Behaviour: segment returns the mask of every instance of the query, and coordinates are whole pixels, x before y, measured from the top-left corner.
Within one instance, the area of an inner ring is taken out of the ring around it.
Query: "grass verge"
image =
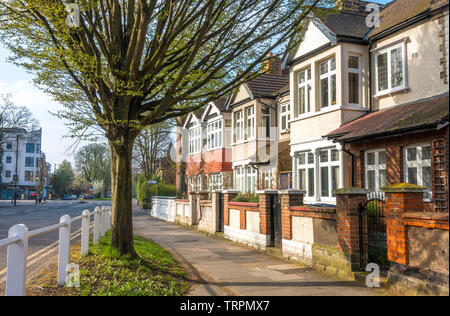
[[[114,249],[110,247],[110,233],[107,233],[95,247],[91,244],[88,256],[81,257],[79,246],[73,247],[72,252],[71,262],[80,265],[80,288],[70,288],[62,286],[58,286],[54,267],[49,267],[47,271],[43,271],[36,281],[28,285],[28,295],[39,296],[182,296],[189,290],[185,271],[172,257],[169,253],[156,244],[140,237],[135,237],[135,248],[140,258],[133,259],[127,256],[122,256]]]

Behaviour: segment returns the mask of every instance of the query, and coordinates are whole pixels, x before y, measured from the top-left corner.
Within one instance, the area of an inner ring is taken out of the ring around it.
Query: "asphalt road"
[[[81,215],[82,211],[87,209],[92,212],[96,207],[106,206],[110,205],[110,201],[86,201],[84,204],[77,201],[62,201],[58,200],[36,205],[34,203],[21,201],[15,207],[5,201],[0,202],[0,239],[6,238],[10,227],[16,224],[24,224],[28,227],[30,231],[54,224],[59,223],[60,217],[64,215],[68,215],[75,217]],[[39,252],[46,248],[53,251],[53,256],[57,249],[54,244],[58,239],[58,231],[54,231],[31,239],[29,241],[29,249],[28,256],[30,262],[39,261],[41,256]],[[7,258],[7,248],[0,248],[0,294],[4,289],[4,281]],[[79,230],[81,226],[81,220],[72,225],[72,232]],[[34,271],[31,267],[29,275]],[[44,253],[50,255],[49,250]]]

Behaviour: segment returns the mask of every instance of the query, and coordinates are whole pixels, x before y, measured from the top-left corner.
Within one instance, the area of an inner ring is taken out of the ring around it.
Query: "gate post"
[[[367,194],[371,192],[365,189],[349,187],[333,191],[336,196],[337,230],[338,245],[348,260],[349,266],[349,272],[358,270],[366,267],[360,267],[361,265],[360,257],[365,254],[360,253],[360,240],[359,209],[367,200]]]
[[[221,230],[221,209],[220,200],[222,192],[222,190],[216,190],[212,192],[211,201],[212,212],[213,218],[213,222],[215,226],[215,232],[220,232]]]
[[[281,196],[281,205],[282,227],[282,240],[292,240],[292,228],[290,208],[293,206],[302,206],[304,197],[306,193],[305,191],[291,189],[289,190],[280,191],[279,193]]]
[[[259,195],[259,205],[260,227],[260,234],[267,236],[268,245],[270,244],[269,242],[270,238],[273,238],[271,230],[271,214],[272,208],[271,201],[271,197],[277,195],[279,191],[273,190],[263,190],[255,192]]]
[[[382,188],[386,196],[386,208],[385,210],[386,218],[388,249],[388,260],[397,264],[408,265],[409,261],[408,231],[404,224],[403,215],[406,211],[411,212],[423,212],[424,210],[423,193],[425,192],[425,188],[416,185],[403,183],[400,183]]]
[[[228,203],[232,201],[232,200],[241,192],[237,190],[225,190],[223,191],[224,195],[223,197],[224,209],[224,226],[228,226],[230,225],[229,218],[229,208]]]

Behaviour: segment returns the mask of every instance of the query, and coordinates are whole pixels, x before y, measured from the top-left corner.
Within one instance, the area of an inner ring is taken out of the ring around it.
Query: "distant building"
[[[34,192],[46,194],[48,188],[49,170],[50,165],[47,164],[45,154],[41,152],[42,136],[42,128],[33,125],[32,130],[27,130],[22,128],[12,129],[6,133],[0,145],[0,199],[12,199],[15,190],[19,197],[30,198]]]

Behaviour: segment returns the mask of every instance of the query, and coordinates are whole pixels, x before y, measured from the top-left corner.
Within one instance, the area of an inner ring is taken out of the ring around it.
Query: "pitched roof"
[[[275,96],[276,92],[282,88],[287,84],[289,84],[289,75],[264,74],[246,84],[254,97],[271,97]]]
[[[226,107],[227,98],[221,98],[215,101],[212,102],[217,106],[217,108],[221,111],[225,111],[227,110]]]
[[[430,10],[430,4],[431,0],[395,0],[389,4],[380,11],[380,26],[374,28],[370,35],[370,39],[371,38],[401,23],[408,20],[412,19],[420,14]]]
[[[335,35],[338,37],[349,37],[361,39],[365,39],[364,38],[370,29],[366,24],[366,14],[357,14],[344,11],[339,12],[326,15],[324,18],[320,19],[323,24]]]
[[[381,136],[395,132],[403,132],[409,130],[435,126],[446,121],[448,122],[449,116],[449,109],[448,105],[449,99],[449,93],[444,94],[389,108],[368,114],[360,118],[346,124],[326,135],[325,137],[339,141],[353,141],[373,136]]]

